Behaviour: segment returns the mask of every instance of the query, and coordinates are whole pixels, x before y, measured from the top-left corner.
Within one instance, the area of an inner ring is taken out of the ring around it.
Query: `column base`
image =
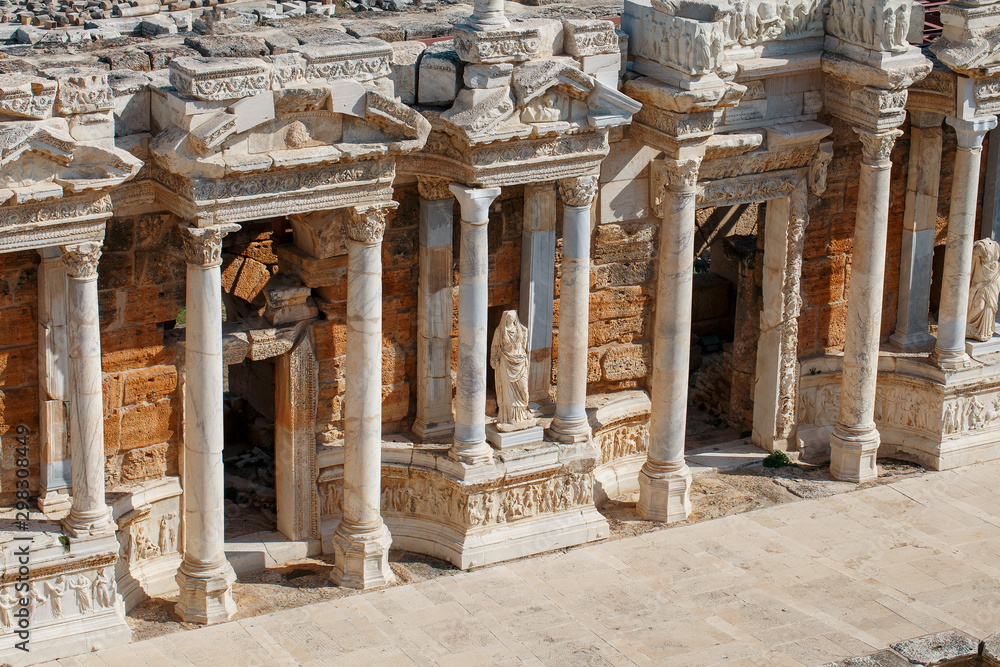
[[[637,511],[644,520],[670,523],[687,519],[692,509],[690,490],[692,478],[690,470],[685,463],[681,463],[675,470],[666,470],[662,467],[647,461],[639,473],[640,496],[637,505]]]
[[[434,440],[451,438],[454,435],[455,425],[453,421],[441,422],[432,422],[428,423],[418,419],[414,421],[411,431],[422,440]]]
[[[236,605],[232,591],[232,585],[236,580],[236,575],[230,563],[226,561],[221,565],[203,573],[191,574],[185,571],[187,564],[182,563],[175,578],[179,587],[179,597],[175,610],[183,621],[206,625],[229,621],[236,614]]]
[[[856,483],[868,482],[877,478],[877,468],[876,459],[881,437],[876,428],[854,431],[844,427],[837,423],[831,436],[830,473],[834,479]]]
[[[69,514],[60,521],[64,533],[71,537],[79,539],[89,537],[94,537],[109,534],[114,534],[116,526],[112,519],[112,509],[105,505],[102,511],[74,514],[71,508]]]
[[[332,539],[335,560],[330,579],[337,585],[358,589],[367,589],[385,586],[394,583],[395,577],[387,560],[392,540],[388,528],[382,522],[373,530],[355,532],[348,526],[346,521],[342,521]]]
[[[465,465],[472,466],[491,464],[494,462],[493,453],[493,449],[485,439],[479,443],[467,443],[454,440],[449,453],[449,457]]]
[[[556,415],[553,420],[548,430],[548,434],[551,439],[559,442],[571,444],[574,443],[586,442],[592,437],[592,433],[588,418],[584,417],[575,419],[564,419]]]
[[[890,344],[899,349],[904,350],[923,347],[936,343],[936,338],[928,332],[918,332],[916,333],[907,333],[903,334],[897,333],[893,333],[889,339]]]
[[[37,501],[38,509],[51,518],[57,517],[62,518],[71,510],[71,499],[68,493],[69,489],[47,491],[46,494],[38,497]]]
[[[947,370],[959,370],[971,367],[974,364],[971,358],[964,349],[958,352],[948,351],[950,352],[943,352],[935,349],[930,358],[932,362],[942,369]]]

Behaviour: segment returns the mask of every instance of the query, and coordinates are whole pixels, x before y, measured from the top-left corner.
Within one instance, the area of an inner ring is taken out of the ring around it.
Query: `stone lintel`
[[[269,89],[271,81],[271,70],[268,64],[258,59],[248,58],[225,58],[181,57],[170,61],[170,82],[180,95],[207,101],[233,100],[254,95]]]

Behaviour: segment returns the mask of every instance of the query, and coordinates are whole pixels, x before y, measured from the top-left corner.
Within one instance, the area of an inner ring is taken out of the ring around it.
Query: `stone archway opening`
[[[761,291],[760,259],[763,253],[761,245],[766,203],[743,203],[700,209],[697,214],[695,240],[695,274],[693,280],[691,370],[687,417],[686,446],[688,450],[731,442],[750,436],[753,422],[753,401],[752,390],[755,374]]]

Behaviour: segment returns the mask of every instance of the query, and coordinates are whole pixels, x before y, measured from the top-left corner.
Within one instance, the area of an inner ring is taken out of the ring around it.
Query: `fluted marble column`
[[[967,120],[950,117],[946,121],[956,129],[957,143],[950,208],[941,300],[938,322],[938,333],[933,358],[943,369],[956,369],[968,366],[971,362],[965,347],[969,293],[972,265],[973,247],[976,235],[975,225],[982,147],[985,134],[998,124],[995,115]]]
[[[676,160],[668,159],[651,167],[662,169],[663,194],[663,217],[659,237],[655,315],[653,338],[653,367],[650,386],[651,410],[647,459],[639,474],[640,497],[636,508],[642,517],[649,520],[670,522],[686,519],[691,510],[690,492],[691,476],[684,454],[690,353],[696,196],[700,157]]]
[[[62,522],[65,531],[76,538],[114,532],[110,509],[105,500],[105,466],[101,350],[97,281],[101,244],[96,241],[60,247],[68,278],[67,293],[67,333],[69,357],[68,370],[69,380],[68,409],[72,471],[72,502],[69,515]]]
[[[598,177],[592,175],[565,179],[559,181],[559,193],[564,205],[563,232],[563,256],[561,265],[556,407],[550,430],[551,437],[562,442],[585,442],[591,435],[586,409],[589,304],[591,207],[598,190]]]
[[[454,198],[445,179],[419,177],[419,251],[417,358],[417,395],[416,416],[413,426],[414,433],[422,439],[449,438],[454,432],[454,419],[452,409],[452,379],[451,374],[453,311],[452,277],[453,249],[453,216]]]
[[[381,247],[385,226],[386,205],[348,208],[348,266],[346,388],[344,403],[345,431],[343,517],[333,539],[335,563],[330,577],[339,585],[363,589],[391,584],[395,578],[387,561],[392,538],[380,515],[381,486],[382,400],[382,276]]]
[[[501,192],[500,188],[478,189],[451,183],[450,188],[461,206],[461,230],[458,328],[458,349],[455,406],[455,434],[450,456],[468,465],[492,462],[493,449],[487,444],[485,434],[488,305],[488,242],[487,225],[490,205]]]
[[[185,496],[184,557],[176,576],[180,591],[176,611],[185,622],[209,624],[228,621],[237,609],[231,593],[236,576],[224,552],[224,471],[222,457],[224,447],[221,276],[220,272],[222,240],[226,234],[240,229],[235,223],[200,228],[187,225],[180,227],[187,264],[186,295],[184,435],[185,441],[183,481]]]
[[[889,340],[900,349],[909,349],[930,344],[936,339],[928,331],[928,313],[936,227],[942,151],[942,114],[911,110],[911,136],[906,199],[901,244],[902,250],[896,328]]]
[[[839,417],[831,436],[831,475],[836,479],[861,483],[877,477],[876,456],[881,439],[874,422],[874,416],[885,267],[891,168],[890,155],[896,139],[902,132],[896,129],[878,132],[855,127],[863,146],[850,283],[849,287],[840,408]]]

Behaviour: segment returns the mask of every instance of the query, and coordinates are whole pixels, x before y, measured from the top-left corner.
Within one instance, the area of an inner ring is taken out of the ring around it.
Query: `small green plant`
[[[68,536],[64,535],[60,535],[59,540],[63,547],[66,552],[70,551],[70,540]]]
[[[779,468],[793,465],[784,451],[776,450],[763,459],[762,463],[764,467],[773,468]]]
[[[809,371],[810,375],[816,375],[821,373],[822,371],[815,367],[811,367]]]

